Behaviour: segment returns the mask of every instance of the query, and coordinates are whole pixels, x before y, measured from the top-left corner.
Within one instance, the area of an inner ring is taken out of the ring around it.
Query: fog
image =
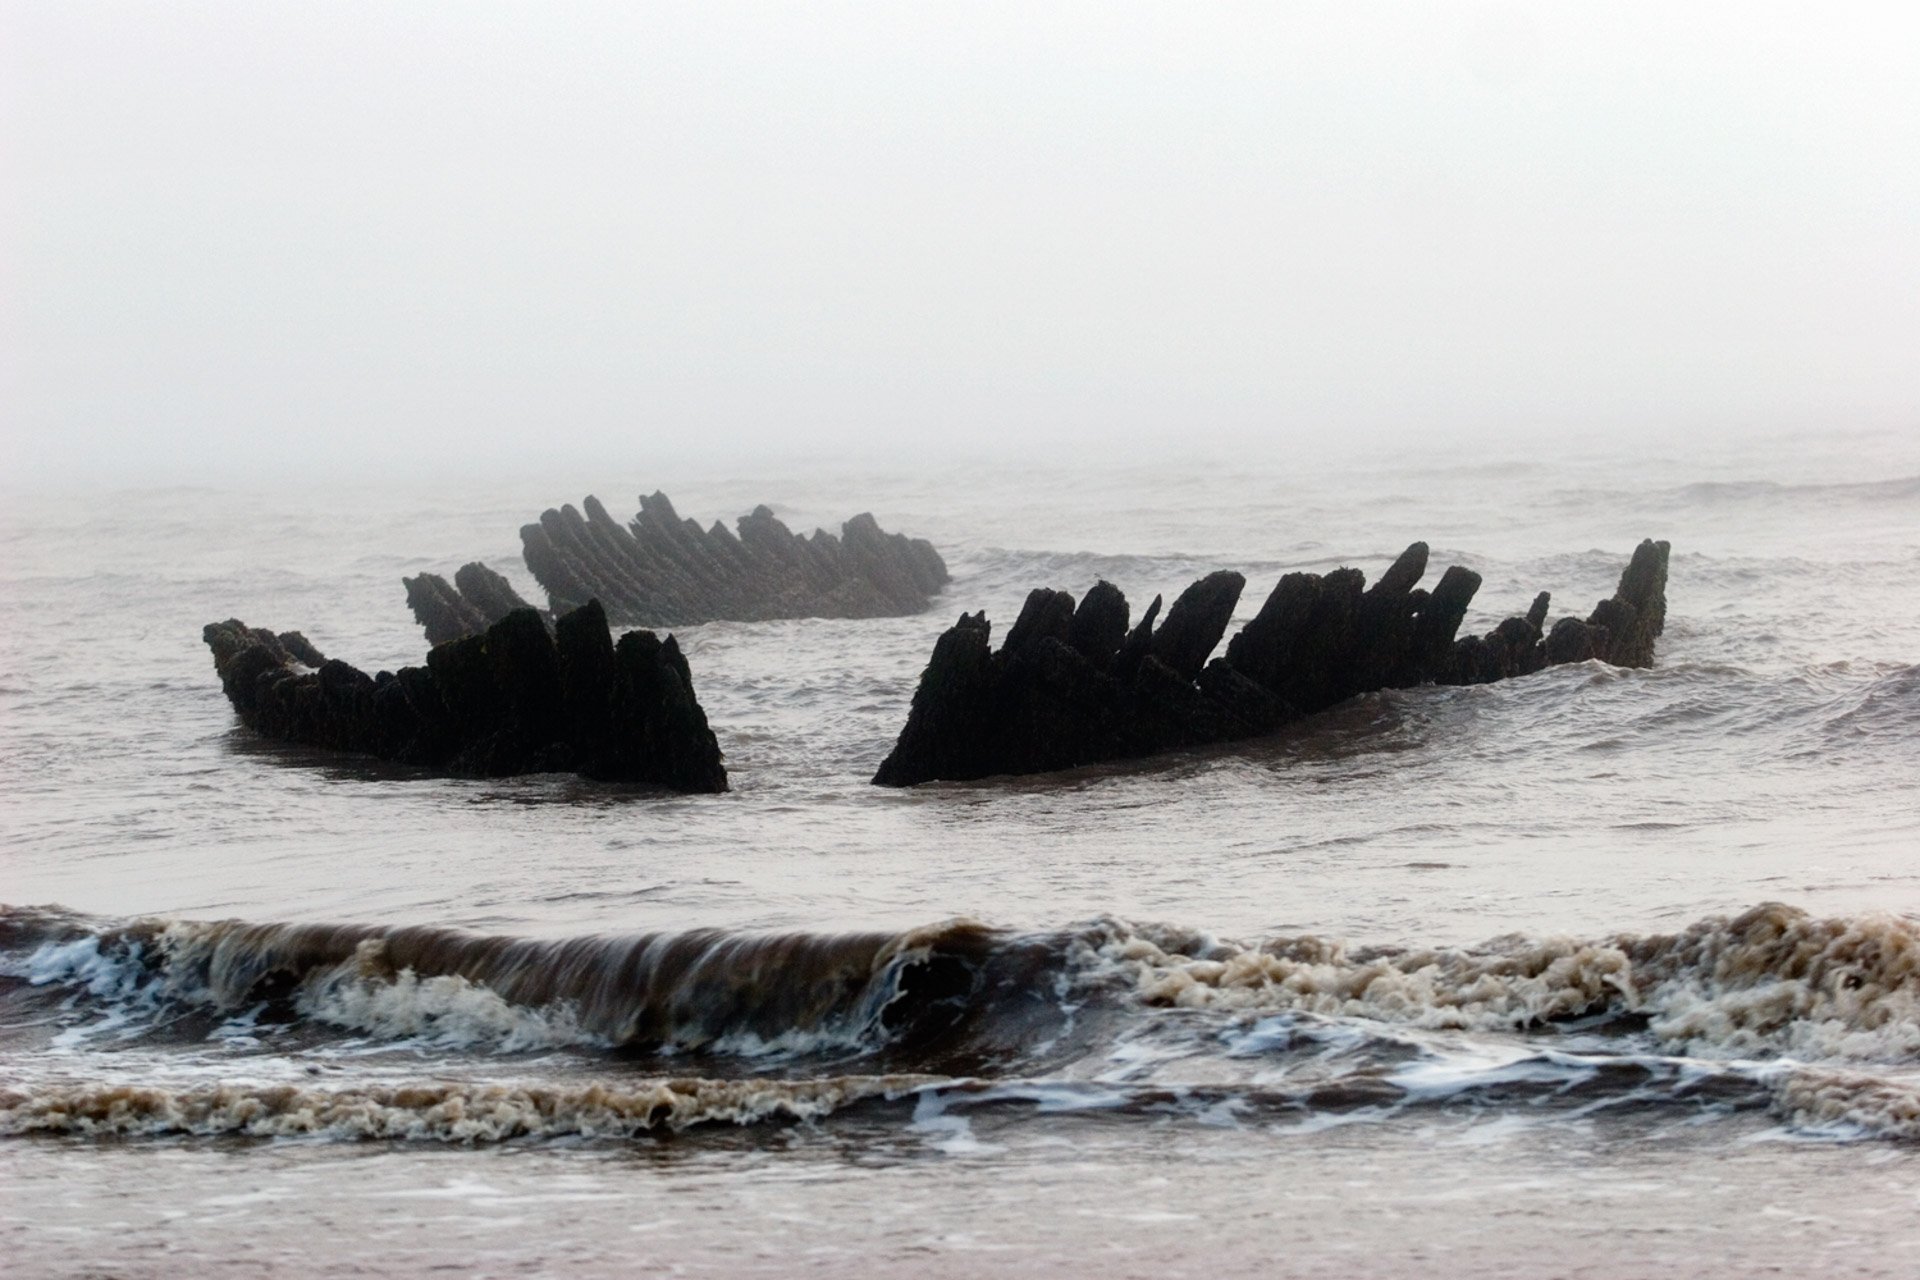
[[[99,475],[158,482],[244,475],[375,474],[620,462],[636,484],[660,458],[762,462],[800,456],[1087,458],[1183,449],[1307,456],[1314,448],[1538,444],[1920,425],[1920,15],[1908,5],[834,5],[218,4],[6,3],[0,87],[0,399],[8,470],[17,478]]]

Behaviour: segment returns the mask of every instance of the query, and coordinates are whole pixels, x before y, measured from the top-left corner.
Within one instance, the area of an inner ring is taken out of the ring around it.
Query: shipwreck
[[[1122,591],[1102,580],[1077,601],[1064,590],[1035,589],[997,651],[985,613],[965,614],[939,638],[913,697],[908,721],[872,782],[892,786],[1043,772],[1257,737],[1360,693],[1425,684],[1472,685],[1528,674],[1553,664],[1596,660],[1627,667],[1650,667],[1665,618],[1669,543],[1647,540],[1636,548],[1613,594],[1583,619],[1563,616],[1547,628],[1550,594],[1540,592],[1525,615],[1508,618],[1483,636],[1456,637],[1481,577],[1454,565],[1428,590],[1420,588],[1430,550],[1424,542],[1413,543],[1370,588],[1358,569],[1286,574],[1220,658],[1212,658],[1242,594],[1246,579],[1232,570],[1213,573],[1186,588],[1156,627],[1162,600],[1157,596],[1135,625]]]
[[[640,513],[623,524],[595,497],[549,510],[521,529],[524,561],[557,614],[597,598],[613,624],[625,626],[681,626],[721,620],[746,622],[805,617],[855,619],[920,613],[950,580],[944,560],[928,541],[885,532],[869,513],[846,520],[838,536],[819,529],[807,536],[796,534],[763,505],[735,521],[737,532],[718,521],[706,527],[679,515],[666,495],[658,492],[640,499]],[[432,573],[404,580],[410,605],[433,644],[475,632],[526,604],[498,573],[476,562],[463,567],[452,582]]]
[[[246,727],[270,739],[360,753],[457,776],[492,777],[561,770],[596,779],[657,784],[680,792],[721,793],[729,786],[721,752],[694,691],[691,671],[674,638],[634,629],[615,640],[599,602],[590,600],[549,622],[531,607],[513,607],[484,627],[432,647],[423,665],[371,676],[341,660],[326,658],[298,632],[274,633],[233,619],[207,625],[203,633],[228,700]]]

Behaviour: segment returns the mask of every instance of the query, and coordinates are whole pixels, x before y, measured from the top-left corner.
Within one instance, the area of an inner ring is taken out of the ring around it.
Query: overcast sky
[[[1920,5],[1596,4],[695,4],[9,3],[0,6],[0,413],[16,477],[98,468],[171,479],[283,466],[417,468],[461,452],[487,465],[693,453],[736,459],[805,452],[1000,453],[1373,440],[1766,430],[1826,423],[1920,423]]]

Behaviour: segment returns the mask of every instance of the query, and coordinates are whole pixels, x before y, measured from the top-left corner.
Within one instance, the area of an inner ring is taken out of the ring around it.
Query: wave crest
[[[1720,1059],[1767,1057],[1894,1063],[1920,1060],[1920,925],[1887,915],[1824,920],[1773,902],[1736,916],[1707,918],[1676,934],[1582,939],[1502,938],[1472,949],[1360,948],[1309,935],[1252,946],[1218,941],[1201,932],[1110,920],[1056,933],[1015,935],[960,921],[897,934],[743,935],[715,931],[543,941],[471,935],[456,930],[148,921],[57,935],[0,963],[0,972],[85,997],[110,1015],[98,1028],[159,1027],[177,1007],[349,1029],[384,1039],[515,1050],[565,1046],[738,1054],[889,1051],[897,1062],[953,1073],[960,1052],[1003,1064],[1073,1050],[1054,1039],[1074,1023],[1075,1001],[1248,1012],[1293,1011],[1438,1029],[1508,1032],[1593,1018],[1611,1030],[1645,1030],[1669,1053]]]
[[[593,936],[549,941],[469,934],[456,929],[142,920],[90,929],[70,914],[29,908],[8,922],[7,937],[22,948],[0,964],[0,974],[80,991],[117,1010],[116,1024],[157,1021],[167,1010],[187,1007],[228,1014],[274,1005],[302,1019],[386,1037],[514,1050],[569,1045],[746,1053],[879,1044],[914,1031],[971,995],[978,967],[995,935],[979,926],[960,921],[902,933],[746,935],[710,930],[622,937]]]

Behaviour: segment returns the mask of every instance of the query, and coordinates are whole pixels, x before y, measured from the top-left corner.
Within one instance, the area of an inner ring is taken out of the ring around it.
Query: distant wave
[[[1920,498],[1920,475],[1876,481],[1833,483],[1783,483],[1768,481],[1702,482],[1687,485],[1671,491],[1672,496],[1688,504],[1740,502],[1758,499],[1796,498],[1808,497],[1863,502],[1903,501]]]
[[[1553,670],[1536,679],[1501,689],[1497,696],[1515,702],[1518,717],[1557,726],[1552,748],[1579,749],[1632,736],[1672,751],[1707,750],[1722,763],[1733,750],[1780,762],[1866,749],[1885,759],[1891,751],[1920,756],[1920,664],[1843,663],[1799,666],[1783,671],[1755,671],[1722,660],[1674,661],[1647,671],[1627,673],[1594,664]],[[1433,714],[1434,702],[1470,700],[1483,694],[1418,690],[1391,695],[1404,708],[1409,698],[1423,699],[1425,714]],[[1479,750],[1480,740],[1461,732],[1454,739],[1460,752]]]
[[[1875,677],[1863,690],[1852,691],[1828,704],[1822,726],[1826,739],[1836,747],[1864,743],[1920,744],[1920,665],[1907,665]]]

